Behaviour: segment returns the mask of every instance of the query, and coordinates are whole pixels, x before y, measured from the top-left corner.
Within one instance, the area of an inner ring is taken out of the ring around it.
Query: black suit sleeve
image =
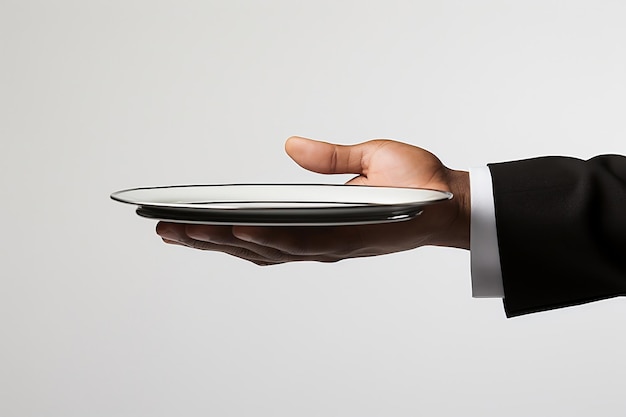
[[[579,304],[626,294],[626,156],[604,155],[586,161],[564,157],[547,157],[488,165],[492,175],[498,240],[505,297],[504,306],[508,317]]]

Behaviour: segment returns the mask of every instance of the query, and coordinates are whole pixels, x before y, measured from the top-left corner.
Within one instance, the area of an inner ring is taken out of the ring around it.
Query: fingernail
[[[158,230],[158,235],[162,237],[163,238],[170,240],[174,240],[177,236],[176,233],[169,229],[165,228]]]
[[[187,236],[193,239],[205,241],[212,241],[212,235],[210,231],[206,227],[194,225],[190,225],[185,228],[185,232]]]
[[[243,232],[241,233],[236,233],[235,236],[236,237],[241,240],[248,241],[252,242],[253,240],[252,236],[247,233]]]
[[[173,230],[171,225],[167,223],[160,222],[159,224],[158,222],[156,229],[156,233],[160,236],[171,240],[175,238],[177,233]]]
[[[253,242],[254,240],[253,236],[249,233],[245,231],[237,230],[239,229],[233,229],[233,236],[234,236],[239,239],[244,241]]]

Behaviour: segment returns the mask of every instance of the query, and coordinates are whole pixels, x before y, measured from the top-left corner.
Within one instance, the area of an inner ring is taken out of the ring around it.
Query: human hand
[[[197,225],[159,222],[156,230],[166,243],[176,244],[198,249],[223,252],[252,262],[259,265],[268,265],[294,261],[311,261],[332,262],[348,258],[371,256],[403,251],[426,245],[446,246],[469,249],[470,197],[468,172],[448,169],[436,156],[425,150],[405,143],[388,140],[374,140],[351,146],[337,145],[293,136],[286,141],[285,150],[292,159],[305,169],[324,174],[358,174],[348,184],[379,186],[425,188],[453,192],[453,199],[425,208],[422,214],[411,220],[401,222],[370,225],[317,227],[237,226]]]

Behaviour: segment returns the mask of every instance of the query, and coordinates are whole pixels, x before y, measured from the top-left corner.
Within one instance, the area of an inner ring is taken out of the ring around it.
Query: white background
[[[132,208],[109,200],[109,193],[122,188],[165,184],[243,182],[344,182],[344,176],[326,178],[300,170],[283,152],[283,140],[295,134],[346,144],[380,137],[393,138],[430,149],[453,169],[553,153],[587,158],[600,153],[626,153],[626,3],[622,1],[212,1],[0,1],[0,180],[2,225],[0,296],[0,416],[412,416],[622,416],[626,410],[623,381],[626,368],[626,301],[618,299],[507,320],[499,300],[477,300],[470,297],[469,252],[428,247],[404,253],[330,264],[304,263],[262,268],[223,255],[164,245],[154,233],[154,222],[136,217]]]

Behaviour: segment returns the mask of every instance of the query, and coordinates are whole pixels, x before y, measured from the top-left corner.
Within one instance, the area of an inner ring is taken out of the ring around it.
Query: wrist
[[[431,245],[439,246],[454,247],[469,250],[470,246],[471,197],[470,191],[469,174],[467,171],[454,170],[449,170],[446,174],[449,190],[454,195],[450,200],[433,208],[436,210],[441,209],[447,221],[441,225],[439,232],[433,235]]]

